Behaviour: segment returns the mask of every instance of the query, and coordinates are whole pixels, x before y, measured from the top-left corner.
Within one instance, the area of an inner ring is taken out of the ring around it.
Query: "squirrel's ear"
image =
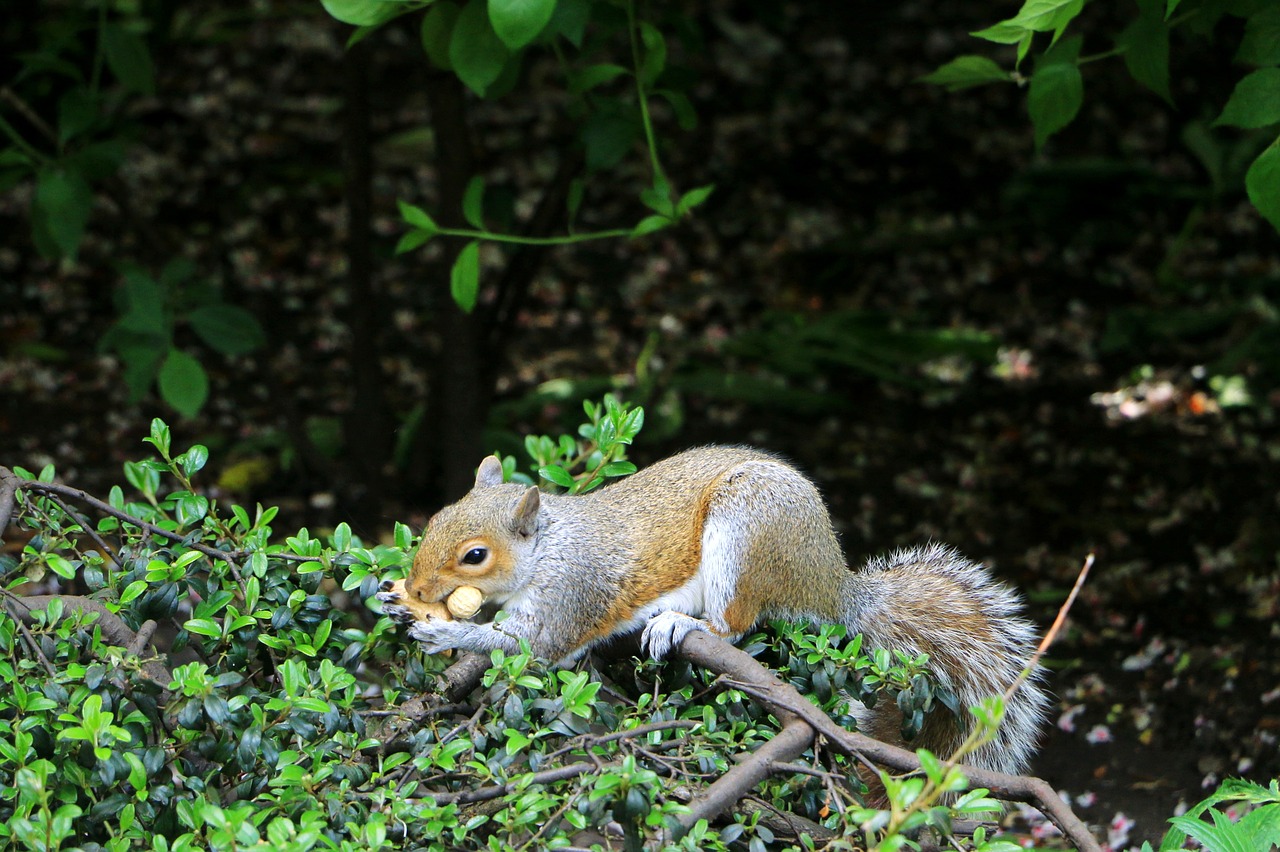
[[[539,489],[535,486],[527,489],[517,505],[512,522],[513,530],[520,535],[527,537],[533,535],[537,527],[537,518],[540,507]]]
[[[490,455],[483,460],[478,468],[475,483],[475,488],[483,488],[503,484],[503,470],[500,460],[495,456]]]

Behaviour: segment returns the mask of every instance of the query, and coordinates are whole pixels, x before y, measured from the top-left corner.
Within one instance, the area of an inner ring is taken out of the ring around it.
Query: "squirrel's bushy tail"
[[[930,714],[919,737],[906,744],[910,748],[925,747],[944,759],[950,755],[972,729],[973,720],[967,709],[992,696],[1002,695],[1027,666],[1037,643],[1037,631],[1023,616],[1019,595],[993,579],[985,568],[965,558],[951,548],[937,544],[900,550],[871,560],[861,570],[847,575],[844,599],[849,605],[844,622],[850,633],[862,633],[864,649],[882,648],[929,655],[931,669],[941,685],[956,697],[962,717],[958,720],[945,711]],[[1049,699],[1041,686],[1042,674],[1038,669],[1007,699],[1004,720],[995,739],[964,758],[965,763],[1012,774],[1022,773],[1033,753]],[[901,714],[893,702],[879,702],[874,709],[861,711],[858,722],[863,732],[887,742],[901,743]]]

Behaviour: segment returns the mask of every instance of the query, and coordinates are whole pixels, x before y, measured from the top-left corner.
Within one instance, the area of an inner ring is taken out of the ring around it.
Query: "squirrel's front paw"
[[[407,624],[414,622],[414,615],[412,611],[406,604],[406,599],[404,595],[404,581],[384,581],[375,597],[384,604],[383,613],[399,623]]]
[[[666,611],[653,616],[646,625],[641,637],[641,646],[654,660],[661,660],[667,657],[680,643],[689,632],[696,630],[708,630],[708,625],[703,621],[678,611]]]
[[[435,654],[458,648],[457,639],[459,628],[459,623],[432,618],[424,621],[415,621],[409,626],[408,635],[421,644],[425,652],[429,654]]]

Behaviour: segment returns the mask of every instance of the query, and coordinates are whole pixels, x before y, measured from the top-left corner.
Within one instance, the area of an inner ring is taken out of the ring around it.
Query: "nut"
[[[461,586],[448,596],[445,603],[449,612],[457,619],[467,619],[474,615],[480,608],[484,602],[484,594],[478,589],[471,586]]]

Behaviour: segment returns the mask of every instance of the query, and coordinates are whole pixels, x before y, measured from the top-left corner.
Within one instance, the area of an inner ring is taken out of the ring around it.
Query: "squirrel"
[[[839,624],[864,636],[864,647],[927,654],[934,675],[964,709],[1005,691],[1019,676],[1033,654],[1036,630],[1021,615],[1020,598],[981,567],[942,544],[906,549],[868,561],[858,572],[848,568],[825,504],[812,480],[775,455],[746,447],[710,446],[683,451],[605,487],[578,496],[543,494],[535,487],[503,482],[502,464],[492,455],[480,464],[472,491],[430,518],[408,577],[394,592],[387,583],[379,595],[388,616],[411,623],[409,632],[430,654],[449,649],[518,653],[523,638],[538,656],[566,665],[603,640],[642,629],[641,646],[653,659],[665,658],[691,630],[703,630],[736,642],[764,618]],[[965,758],[973,765],[1014,774],[1023,770],[1033,751],[1047,702],[1038,669],[1011,695],[997,736]],[[505,609],[507,618],[496,624],[414,617],[424,603],[442,601],[462,585],[480,589],[489,606]],[[912,744],[948,756],[962,742],[970,725],[947,712],[932,712]],[[855,715],[860,731],[881,740],[901,744],[901,713],[893,702],[880,702],[873,711],[860,706]]]

